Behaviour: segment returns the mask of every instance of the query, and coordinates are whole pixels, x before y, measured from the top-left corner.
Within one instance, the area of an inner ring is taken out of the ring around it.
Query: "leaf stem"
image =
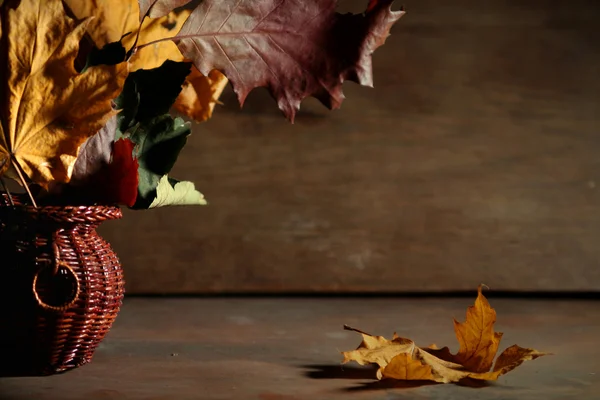
[[[3,189],[6,193],[7,195],[11,206],[15,206],[13,199],[9,190],[7,186],[3,177],[0,177],[0,181],[2,185]]]
[[[140,48],[136,47],[139,40],[140,35],[143,25],[144,22],[148,16],[150,12],[156,3],[156,0],[149,8],[144,15],[140,23],[136,37],[134,42],[131,48],[127,51],[126,56],[126,60],[130,59],[137,50],[144,46],[138,47]]]
[[[152,41],[148,43],[145,43],[135,48],[136,51],[139,50],[143,49],[145,47],[162,42],[170,40],[171,41],[176,41],[174,40],[179,39],[182,37],[174,36],[173,37],[163,38]]]
[[[32,194],[21,170],[20,166],[17,162],[13,160],[13,164],[22,183],[32,203],[35,208],[38,208],[37,204]]]

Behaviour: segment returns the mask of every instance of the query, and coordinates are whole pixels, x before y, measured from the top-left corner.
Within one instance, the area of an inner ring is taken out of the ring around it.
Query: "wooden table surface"
[[[473,298],[240,298],[161,299],[129,298],[110,334],[100,348],[91,364],[66,374],[44,378],[13,378],[0,380],[0,400],[51,399],[123,400],[252,399],[262,400],[339,399],[482,399],[600,399],[600,303],[592,300],[540,300],[490,299],[498,314],[497,330],[504,332],[501,349],[515,343],[555,354],[526,363],[497,382],[477,388],[436,384],[418,387],[392,387],[373,381],[373,370],[350,365],[340,366],[340,351],[354,349],[361,341],[356,334],[342,330],[343,324],[349,324],[375,334],[390,335],[395,331],[424,345],[434,342],[440,345],[447,344],[456,350],[451,318],[464,319],[466,307],[472,304]]]

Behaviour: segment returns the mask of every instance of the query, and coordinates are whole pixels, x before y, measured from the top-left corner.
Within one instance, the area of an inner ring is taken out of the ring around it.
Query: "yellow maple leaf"
[[[463,365],[471,371],[480,372],[489,371],[493,363],[494,358],[498,350],[499,344],[503,334],[499,332],[494,332],[493,326],[496,321],[496,313],[482,293],[482,286],[480,285],[478,289],[478,295],[474,305],[468,308],[465,322],[463,323],[454,320],[454,325],[455,331],[460,347],[458,352],[455,357],[457,363]]]
[[[388,365],[386,365],[381,374],[382,377],[400,380],[435,380],[435,379],[432,373],[432,366],[424,364],[419,360],[413,358],[411,354],[407,353],[402,353],[393,358]]]
[[[362,365],[372,364],[376,364],[380,366],[380,372],[388,365],[393,358],[400,354],[410,353],[414,350],[415,346],[414,342],[394,335],[393,340],[388,340],[381,336],[374,336],[354,328],[345,326],[345,329],[354,331],[362,335],[363,340],[356,350],[344,352],[342,353],[344,357],[343,363],[354,361]]]
[[[68,182],[79,148],[86,139],[96,133],[115,112],[110,103],[121,91],[128,72],[127,62],[112,66],[95,66],[80,74],[74,69],[74,62],[79,50],[79,43],[84,34],[89,20],[77,22],[66,16],[61,0],[30,0],[8,1],[3,3],[0,29],[3,43],[0,49],[0,58],[7,61],[5,76],[0,76],[0,83],[7,86],[2,90],[4,98],[0,105],[0,159],[4,160],[0,172],[5,173],[9,168],[25,174],[42,187],[47,187],[50,182]]]
[[[182,90],[174,105],[174,109],[198,122],[205,121],[211,117],[215,106],[218,102],[218,99],[228,82],[227,78],[217,70],[214,70],[206,77],[199,72],[196,67],[192,66],[192,71],[184,83]]]
[[[442,383],[457,382],[466,378],[482,380],[497,380],[498,377],[511,371],[527,360],[532,360],[550,353],[545,353],[515,345],[508,348],[497,358],[493,369],[491,369],[503,333],[495,332],[493,327],[496,320],[496,313],[482,293],[482,286],[480,286],[475,304],[468,308],[466,321],[462,324],[454,320],[454,328],[461,348],[454,356],[447,347],[441,349],[434,345],[424,348],[416,346],[412,340],[398,337],[395,333],[392,341],[380,336],[373,336],[359,330],[345,326],[345,329],[355,331],[361,334],[363,339],[360,346],[354,351],[342,352],[344,358],[342,363],[354,361],[362,365],[376,364],[380,367],[377,373],[377,379],[424,380],[429,380]]]
[[[184,9],[159,18],[146,18],[140,29],[139,22],[139,8],[137,0],[64,0],[73,14],[78,18],[95,17],[88,27],[88,32],[96,46],[100,48],[109,43],[119,41],[124,35],[129,34],[123,38],[122,42],[125,48],[129,49],[133,46],[139,29],[138,45],[151,44],[138,49],[130,60],[132,72],[139,69],[151,69],[159,67],[167,60],[179,62],[185,60],[174,42],[168,40],[150,44],[155,41],[175,36],[192,11]],[[205,76],[200,73],[195,66],[192,66],[192,72],[185,82],[183,89],[174,106],[176,110],[198,122],[204,121],[210,118],[215,105],[228,81],[226,77],[216,70]]]

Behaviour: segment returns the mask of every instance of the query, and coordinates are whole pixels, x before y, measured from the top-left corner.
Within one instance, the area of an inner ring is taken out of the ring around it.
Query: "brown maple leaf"
[[[430,380],[442,383],[457,382],[466,378],[485,380],[495,380],[500,376],[509,372],[527,360],[532,360],[547,354],[533,349],[524,348],[514,345],[508,348],[497,358],[493,370],[492,365],[503,333],[494,332],[493,326],[496,320],[496,313],[482,293],[482,286],[480,286],[475,304],[468,308],[465,323],[453,322],[460,348],[454,356],[447,347],[439,349],[435,346],[424,348],[416,346],[412,340],[398,337],[395,333],[392,341],[380,336],[373,336],[359,330],[345,326],[345,329],[356,331],[364,338],[357,350],[343,352],[343,363],[354,361],[362,365],[376,364],[380,367],[377,373],[377,379]]]
[[[313,95],[329,108],[339,108],[344,98],[342,87],[343,81],[350,80],[366,86],[373,86],[371,54],[386,41],[391,27],[405,12],[391,10],[392,0],[371,0],[367,11],[362,14],[340,14],[335,12],[337,0],[204,0],[195,7],[174,40],[185,57],[193,61],[198,70],[205,76],[216,68],[227,76],[242,105],[252,89],[265,86],[276,100],[279,107],[292,122],[302,100]],[[139,0],[141,10],[156,10],[159,16],[183,2],[171,0]]]

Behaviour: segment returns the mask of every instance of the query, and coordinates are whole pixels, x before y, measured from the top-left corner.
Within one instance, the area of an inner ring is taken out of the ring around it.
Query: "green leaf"
[[[161,178],[169,174],[175,163],[180,152],[186,143],[191,130],[189,124],[184,122],[181,118],[174,118],[168,114],[169,110],[179,94],[186,77],[190,73],[191,63],[167,61],[159,67],[151,70],[139,70],[130,74],[119,97],[115,101],[117,108],[121,110],[117,119],[117,139],[122,137],[130,139],[136,145],[134,153],[139,163],[138,172],[139,177],[137,202],[130,208],[139,209],[147,209],[156,199]],[[178,204],[168,201],[165,204]],[[200,204],[195,200],[194,204]]]
[[[108,43],[101,49],[99,49],[94,46],[90,51],[87,57],[86,64],[82,72],[83,72],[89,67],[101,65],[115,65],[125,61],[126,51],[121,42]]]
[[[136,154],[139,164],[138,171],[139,175],[138,198],[133,208],[148,208],[156,196],[156,192],[161,178],[170,172],[174,165],[181,150],[187,142],[187,138],[191,132],[190,125],[179,118],[173,118],[168,115],[164,115],[144,124],[140,124],[125,135],[136,144]]]
[[[149,208],[153,208],[176,205],[206,205],[207,203],[204,197],[200,192],[196,190],[194,184],[191,182],[184,181],[182,182],[171,179],[165,174],[160,180],[159,184],[156,190],[156,197],[149,206]]]
[[[137,70],[128,76],[122,95],[116,100],[117,106],[127,112],[128,118],[122,119],[119,126],[123,132],[136,123],[146,123],[159,116],[167,114],[182,90],[182,86],[187,76],[191,71],[191,63],[167,60],[160,67],[148,70]]]
[[[134,79],[130,79],[131,73],[125,82],[122,92],[115,100],[116,108],[121,111],[117,116],[117,130],[116,137],[117,139],[123,136],[125,132],[131,128],[137,123],[136,118],[140,104],[140,95],[137,89],[137,85]]]

